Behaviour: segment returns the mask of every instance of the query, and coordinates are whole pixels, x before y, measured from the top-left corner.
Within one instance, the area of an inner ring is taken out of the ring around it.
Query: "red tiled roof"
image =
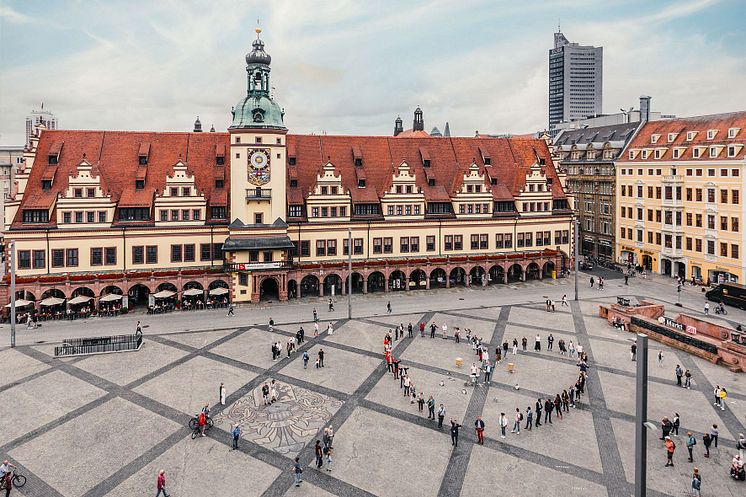
[[[706,150],[697,158],[693,158],[694,147],[706,147],[719,145],[725,147],[729,144],[739,144],[746,145],[746,111],[735,112],[683,118],[659,120],[647,122],[638,132],[626,148],[627,152],[633,149],[644,149],[669,148],[659,160],[702,161],[712,160]],[[746,147],[742,147],[737,156],[728,158],[726,149],[721,151],[717,159],[740,160],[746,159]],[[687,148],[677,159],[673,159],[672,150],[675,147]],[[647,162],[657,160],[650,156],[644,160],[639,152],[632,161],[637,162]],[[735,138],[728,138],[728,132],[729,128],[740,128]],[[717,130],[716,136],[712,139],[706,138],[708,130]],[[668,133],[678,133],[673,142],[668,141]],[[692,140],[686,140],[689,131],[697,132]],[[629,154],[625,153],[619,160],[625,162],[629,161]],[[651,143],[651,135],[660,135],[656,143]]]
[[[406,161],[419,186],[429,201],[445,201],[460,188],[464,176],[473,162],[487,175],[485,182],[491,189],[495,200],[511,200],[523,186],[528,169],[540,158],[546,160],[546,176],[553,179],[553,196],[560,199],[565,196],[551,161],[551,156],[545,141],[537,139],[493,138],[433,138],[426,135],[421,138],[374,136],[342,136],[286,135],[288,157],[295,157],[296,165],[288,165],[288,177],[297,180],[297,188],[288,188],[288,201],[297,205],[314,187],[324,164],[331,160],[345,188],[350,191],[353,203],[376,203],[391,186],[393,176],[402,162]],[[208,205],[227,206],[230,188],[229,161],[223,166],[216,165],[216,156],[229,150],[229,133],[112,132],[93,131],[51,130],[43,132],[37,150],[37,156],[14,225],[20,227],[21,212],[27,208],[51,208],[58,193],[67,189],[69,176],[75,172],[84,155],[96,173],[100,175],[103,188],[120,207],[152,207],[154,195],[164,190],[167,175],[173,174],[173,164],[182,159],[189,173],[195,176],[196,190],[205,195]],[[54,144],[64,142],[56,167],[47,165],[49,152]],[[52,167],[57,169],[51,190],[41,190],[41,179],[50,173]],[[147,172],[144,189],[135,189],[135,178],[143,179],[143,171]],[[147,165],[139,165],[139,156],[146,148],[148,156]],[[215,188],[215,178],[225,178],[225,188]],[[358,188],[358,179],[366,179],[366,188]],[[362,159],[362,166],[355,166],[355,156]],[[428,185],[428,178],[435,178],[434,186]],[[429,158],[430,166],[425,169],[423,161]],[[490,157],[491,165],[483,164],[486,157]],[[497,183],[492,185],[489,178],[494,178]]]

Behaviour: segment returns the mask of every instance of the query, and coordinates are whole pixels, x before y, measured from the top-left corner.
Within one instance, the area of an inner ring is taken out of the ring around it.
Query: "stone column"
[[[471,285],[471,274],[469,273],[464,275],[464,282],[466,287],[470,287]]]
[[[409,285],[409,278],[405,277],[403,280],[403,283],[405,287],[405,292],[407,292],[410,290]]]
[[[503,283],[506,284],[508,283],[508,271],[504,271],[503,274]]]
[[[426,289],[429,290],[430,288],[430,277],[428,276],[427,275],[425,280],[426,284]]]
[[[367,294],[368,292],[368,282],[367,278],[364,278],[363,281],[363,294]]]

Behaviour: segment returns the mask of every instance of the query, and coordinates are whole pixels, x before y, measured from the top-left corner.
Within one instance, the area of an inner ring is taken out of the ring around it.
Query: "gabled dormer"
[[[187,166],[180,158],[173,166],[173,172],[166,176],[166,183],[164,189],[156,194],[154,203],[155,213],[155,224],[159,226],[178,225],[203,225],[206,217],[206,200],[203,193],[197,190],[194,176],[188,172]]]
[[[57,218],[57,223],[60,228],[66,228],[87,229],[92,228],[99,229],[108,226],[112,223],[116,206],[109,192],[105,190],[101,182],[101,176],[95,172],[94,167],[87,159],[85,153],[74,173],[69,176],[67,188],[60,193],[56,206]]]
[[[138,166],[147,166],[148,164],[150,148],[150,143],[146,142],[140,144],[138,152]]]
[[[521,216],[552,215],[552,185],[550,179],[546,177],[546,172],[543,165],[537,160],[529,169],[525,177],[525,181],[524,185],[520,190],[516,200],[518,210]]]
[[[491,188],[485,180],[485,174],[481,173],[476,162],[473,161],[467,172],[463,175],[461,184],[458,190],[452,197],[453,209],[456,214],[457,218],[491,217],[492,195]]]
[[[421,218],[424,216],[425,208],[425,197],[421,189],[416,186],[416,177],[410,166],[406,161],[402,161],[392,176],[392,181],[391,185],[381,198],[381,202],[384,216],[388,219],[404,219]]]
[[[322,168],[321,173],[317,175],[316,184],[307,199],[307,217],[310,222],[348,221],[351,213],[351,197],[349,191],[343,187],[341,174],[337,172],[336,168],[329,160]]]

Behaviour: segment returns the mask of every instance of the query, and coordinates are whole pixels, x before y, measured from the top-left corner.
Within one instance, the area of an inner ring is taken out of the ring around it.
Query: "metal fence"
[[[684,334],[670,329],[670,328],[633,316],[631,319],[631,324],[639,327],[678,341],[682,343],[702,350],[709,353],[716,354],[718,353],[718,349],[716,345],[698,339],[691,335]]]
[[[131,335],[121,335],[73,339],[64,339],[62,345],[55,347],[55,357],[61,357],[106,353],[112,352],[131,351],[139,350],[143,340],[142,333],[138,333]]]

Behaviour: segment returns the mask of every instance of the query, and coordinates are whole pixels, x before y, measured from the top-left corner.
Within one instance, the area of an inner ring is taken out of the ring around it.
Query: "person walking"
[[[595,281],[593,276],[591,276],[589,280],[590,286],[590,288],[593,288],[594,286]]]
[[[234,306],[231,302],[229,305],[227,316],[228,317],[234,317],[235,315],[234,310]]]
[[[535,426],[537,427],[541,426],[541,420],[543,404],[541,399],[539,398],[536,403],[535,405],[536,419]]]
[[[493,367],[491,363],[487,360],[484,365],[484,384],[489,384],[490,382]]]
[[[663,359],[663,357],[662,350],[659,350],[658,355],[658,361],[659,367],[662,367]]]
[[[632,343],[630,347],[630,351],[631,361],[636,361],[636,357],[637,345],[636,343]]]
[[[313,310],[313,320],[316,324],[319,320],[318,317],[318,313],[315,307]]]
[[[451,419],[451,425],[450,432],[453,446],[456,447],[458,446],[458,442],[459,430],[461,426],[461,425],[457,423],[455,419]]]
[[[712,439],[710,435],[706,432],[703,436],[703,443],[706,451],[705,454],[704,458],[709,458],[710,456],[710,448],[712,443]]]
[[[232,438],[232,450],[234,450],[238,449],[238,445],[241,433],[241,429],[238,423],[236,423],[233,428],[231,432]]]
[[[665,436],[665,446],[666,450],[667,460],[665,467],[673,467],[674,465],[672,460],[675,450],[676,446],[670,436]]]
[[[743,433],[740,433],[739,436],[738,440],[736,443],[736,448],[739,452],[740,459],[744,459],[744,453],[746,450],[746,438]]]
[[[334,310],[334,303],[332,298],[329,298],[328,305],[328,310],[329,312],[333,312]]]
[[[720,391],[721,389],[719,385],[716,385],[716,386],[713,392],[715,400],[714,404],[713,405],[717,407],[719,407],[720,403]]]
[[[672,423],[672,432],[677,438],[679,435],[678,431],[680,426],[680,415],[677,413],[675,413],[674,416]]]
[[[526,410],[526,423],[525,427],[528,431],[532,431],[533,419],[533,413],[530,406],[528,406]]]
[[[629,274],[625,273],[624,278],[624,284],[627,285],[628,285]]]
[[[726,402],[727,392],[725,388],[721,388],[720,393],[720,407],[724,412]]]
[[[519,408],[516,408],[516,413],[515,415],[513,429],[512,427],[511,433],[515,433],[519,435],[520,433],[521,423],[523,419],[523,414],[521,413]]]
[[[717,424],[713,424],[711,429],[710,430],[710,436],[715,448],[719,447],[718,446],[718,442],[719,434],[718,426]]]
[[[696,438],[693,436],[691,432],[687,432],[687,440],[686,444],[689,456],[688,461],[689,462],[693,462],[693,449],[697,442],[696,443]]]
[[[156,497],[159,497],[162,493],[164,497],[169,497],[169,496],[166,490],[166,485],[165,470],[161,469],[159,472],[157,479],[157,492]]]
[[[301,475],[303,471],[299,461],[299,457],[296,457],[294,461],[294,465],[292,470],[293,472],[295,485],[296,487],[300,487],[300,483],[304,480],[302,480]]]
[[[387,303],[387,314],[391,314],[392,312],[391,303],[389,300]]]
[[[226,387],[225,389],[224,383],[221,382],[219,388],[219,403],[224,406],[226,403]]]
[[[326,458],[327,466],[326,470],[329,472],[332,471],[332,467],[333,459],[332,454],[333,456],[333,449],[332,447],[328,447],[324,450],[326,450]]]
[[[320,348],[318,352],[319,367],[323,368],[324,366],[324,359],[325,353],[323,349],[324,348]]]
[[[707,317],[709,314],[710,306],[709,302],[706,302],[704,305],[704,313]]]
[[[304,351],[302,358],[303,362],[303,368],[306,369],[307,369],[307,365],[309,360],[309,356],[307,351]]]
[[[700,494],[701,486],[701,476],[697,467],[693,468],[692,480],[691,484],[693,497],[700,497],[701,493]]]
[[[691,381],[692,375],[689,369],[686,369],[684,375],[684,387],[688,389],[691,389]]]
[[[138,319],[136,326],[136,334],[142,334],[142,330],[141,323]]]
[[[268,325],[268,329],[271,333],[273,330],[274,324],[274,320],[270,317],[269,320]]]
[[[683,387],[682,381],[683,373],[683,369],[677,363],[675,370],[675,374],[677,382],[677,386]]]
[[[441,403],[439,407],[437,415],[438,415],[438,428],[442,430],[443,425],[443,421],[446,413],[446,410],[443,404]]]
[[[569,305],[567,301],[567,296],[565,293],[562,297],[561,302],[562,307],[566,307],[565,306],[569,307]]]
[[[500,413],[499,423],[501,431],[501,438],[504,439],[506,438],[506,430],[508,423],[506,416],[504,412]]]
[[[428,413],[428,419],[430,419],[434,420],[435,418],[435,402],[432,396],[429,396],[428,401],[427,399]]]
[[[319,470],[323,467],[323,449],[321,445],[321,441],[317,439],[314,449],[316,460],[316,465]]]
[[[481,417],[482,416],[477,416],[475,423],[475,427],[477,438],[478,439],[477,443],[484,445],[484,434],[485,424]]]

